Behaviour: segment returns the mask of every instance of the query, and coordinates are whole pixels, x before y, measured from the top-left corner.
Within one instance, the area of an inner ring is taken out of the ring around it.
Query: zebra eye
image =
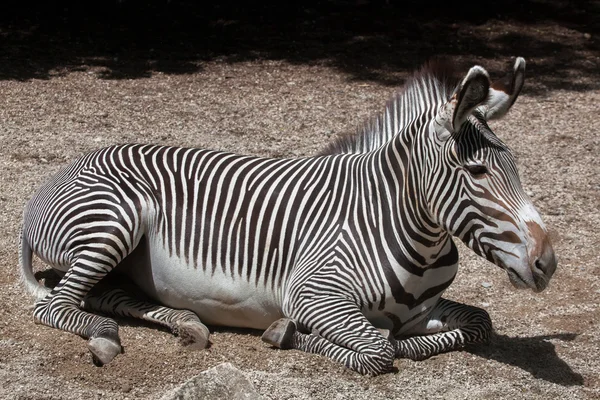
[[[488,172],[488,170],[486,166],[482,164],[468,164],[464,166],[467,171],[472,175],[475,177],[481,177]]]

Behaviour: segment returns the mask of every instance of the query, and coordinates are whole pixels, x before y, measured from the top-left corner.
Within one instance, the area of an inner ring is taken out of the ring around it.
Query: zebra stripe
[[[540,218],[520,186],[514,159],[507,147],[491,132],[486,121],[506,112],[519,93],[524,63],[516,60],[511,94],[497,92],[482,67],[473,67],[462,81],[449,80],[445,66],[429,65],[408,82],[404,90],[389,103],[383,113],[358,134],[338,140],[323,155],[296,159],[278,159],[246,156],[208,150],[152,145],[119,145],[97,150],[72,163],[38,191],[29,203],[24,216],[21,259],[24,278],[33,289],[30,255],[32,251],[65,275],[54,290],[36,304],[34,315],[37,321],[90,338],[89,346],[97,364],[107,363],[121,350],[117,324],[111,319],[94,315],[93,311],[138,317],[165,325],[202,347],[208,343],[208,331],[203,323],[265,329],[264,340],[282,348],[291,347],[328,356],[363,374],[377,374],[391,370],[394,357],[422,358],[490,338],[491,323],[486,311],[441,299],[441,295],[453,281],[458,267],[458,253],[450,235],[459,237],[476,252],[506,269],[513,284],[543,291],[557,264]],[[129,277],[152,301],[142,300],[119,287],[96,284],[118,265],[118,272]],[[374,326],[387,329],[401,340],[388,339]]]

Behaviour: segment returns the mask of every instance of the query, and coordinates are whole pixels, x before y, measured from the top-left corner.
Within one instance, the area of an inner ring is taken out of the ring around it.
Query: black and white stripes
[[[539,216],[521,189],[511,153],[490,130],[485,121],[507,111],[521,87],[500,96],[481,67],[473,67],[462,81],[450,79],[445,64],[431,64],[417,73],[386,107],[384,113],[356,135],[336,141],[322,156],[296,159],[270,159],[206,150],[150,145],[118,145],[87,154],[59,173],[30,200],[25,213],[22,238],[22,271],[29,288],[35,290],[30,257],[32,251],[65,275],[56,288],[36,304],[34,315],[39,322],[90,338],[89,347],[97,364],[108,363],[120,350],[118,328],[112,319],[95,315],[94,311],[140,318],[166,325],[201,348],[208,343],[208,331],[203,323],[264,329],[285,316],[289,322],[272,325],[265,333],[265,341],[283,348],[291,347],[328,356],[363,374],[377,374],[391,370],[394,357],[422,358],[488,338],[492,326],[485,311],[440,299],[457,272],[458,253],[449,235],[457,235],[476,252],[506,269],[515,284],[542,290],[557,266]],[[127,276],[152,300],[139,299],[124,289],[111,286],[92,288],[114,268],[116,273]],[[521,80],[524,63],[518,58],[513,79]],[[383,336],[376,327],[389,330],[398,340]]]

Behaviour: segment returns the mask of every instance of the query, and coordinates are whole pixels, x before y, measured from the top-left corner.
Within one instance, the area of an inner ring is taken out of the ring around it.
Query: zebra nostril
[[[534,263],[534,271],[541,273],[545,275],[548,271],[547,265],[544,262],[541,258],[537,258]]]
[[[550,252],[540,257],[535,260],[534,265],[534,271],[541,273],[549,277],[553,276],[557,264],[555,254]]]

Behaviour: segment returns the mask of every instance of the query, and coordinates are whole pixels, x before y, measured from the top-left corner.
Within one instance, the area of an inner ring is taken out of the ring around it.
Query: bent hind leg
[[[92,311],[97,311],[112,315],[135,318],[159,324],[168,328],[179,337],[181,344],[192,350],[206,348],[209,343],[209,330],[200,320],[196,314],[188,310],[179,310],[165,307],[142,299],[119,287],[111,287],[99,293],[91,293],[83,300],[83,308]]]
[[[94,363],[100,366],[110,362],[114,357],[122,352],[117,323],[112,319],[88,313],[79,309],[81,302],[90,289],[108,273],[114,266],[114,260],[109,261],[103,254],[89,250],[85,250],[80,252],[70,268],[52,291],[44,298],[34,305],[34,318],[35,322],[77,334],[89,340],[88,347],[92,354]]]

